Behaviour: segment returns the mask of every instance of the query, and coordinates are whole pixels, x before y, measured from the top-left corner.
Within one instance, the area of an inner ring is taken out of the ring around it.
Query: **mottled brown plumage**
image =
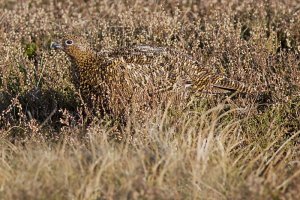
[[[139,102],[137,109],[147,107],[154,102],[158,103],[163,95],[168,95],[172,93],[181,93],[185,96],[198,95],[205,93],[217,94],[215,93],[228,93],[237,92],[248,93],[253,91],[253,89],[237,81],[231,80],[220,74],[213,73],[206,68],[201,67],[197,61],[189,56],[176,50],[166,47],[159,47],[143,45],[121,48],[108,51],[96,52],[92,50],[84,39],[74,36],[65,36],[61,45],[53,43],[52,47],[62,49],[70,58],[72,63],[71,70],[73,82],[81,92],[83,96],[89,99],[94,98],[102,107],[104,112],[111,112],[118,115],[129,109],[132,102]]]

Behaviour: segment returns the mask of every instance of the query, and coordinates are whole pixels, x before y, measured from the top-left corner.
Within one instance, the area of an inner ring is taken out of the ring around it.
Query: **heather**
[[[19,1],[1,1],[0,2],[0,172],[0,199],[299,199],[299,156],[300,122],[299,110],[300,24],[300,8],[296,0],[267,1],[262,0],[244,1],[233,0],[215,1],[178,1],[174,0],[156,1],[129,0],[125,1],[92,0],[56,1],[31,0]],[[153,44],[177,49],[194,57],[205,67],[234,79],[262,89],[260,93],[252,95],[198,97],[187,103],[176,103],[171,96],[166,106],[157,106],[150,111],[146,121],[140,122],[139,117],[133,114],[122,129],[123,140],[116,140],[113,134],[116,127],[109,119],[101,118],[88,111],[79,93],[71,82],[69,71],[70,63],[64,53],[50,49],[51,42],[60,40],[65,32],[84,36],[96,50],[110,49],[135,44]]]

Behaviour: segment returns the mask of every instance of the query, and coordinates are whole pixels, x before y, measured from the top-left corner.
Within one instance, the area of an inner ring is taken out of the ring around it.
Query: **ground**
[[[299,147],[300,107],[300,8],[296,0],[269,0],[178,1],[174,0],[154,1],[131,0],[123,1],[95,0],[53,1],[36,0],[14,1],[0,1],[0,188],[0,199],[300,199],[299,189],[300,181]],[[221,96],[198,97],[185,104],[174,103],[171,97],[169,105],[154,107],[146,122],[141,123],[133,113],[123,131],[123,139],[119,142],[113,135],[116,128],[110,120],[99,118],[85,106],[80,95],[71,82],[69,71],[70,62],[64,53],[50,49],[51,42],[59,40],[66,33],[81,35],[89,41],[94,49],[101,50],[136,44],[153,44],[175,48],[194,57],[204,66],[235,79],[262,89],[258,94],[229,97]]]

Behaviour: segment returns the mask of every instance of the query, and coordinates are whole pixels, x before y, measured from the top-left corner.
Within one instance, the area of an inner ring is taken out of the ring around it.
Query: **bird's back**
[[[190,56],[180,51],[166,47],[160,47],[144,45],[136,45],[138,46],[127,47],[111,50],[113,51],[100,52],[97,56],[106,62],[108,66],[108,74],[112,73],[112,77],[116,76],[120,76],[119,78],[136,88],[139,87],[145,87],[150,84],[155,88],[156,92],[160,92],[177,88],[182,88],[191,92],[197,95],[197,93],[208,93],[213,94],[238,92],[247,93],[254,92],[255,88],[234,80],[228,78],[221,74],[216,73],[209,69],[201,66],[199,62]]]

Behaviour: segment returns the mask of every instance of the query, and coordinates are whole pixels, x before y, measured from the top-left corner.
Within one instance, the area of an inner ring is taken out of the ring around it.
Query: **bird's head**
[[[72,58],[72,59],[79,60],[91,54],[93,54],[93,52],[86,40],[78,36],[70,35],[65,35],[62,40],[61,44],[53,42],[52,42],[50,47],[54,49],[59,49],[63,50],[66,54]]]

